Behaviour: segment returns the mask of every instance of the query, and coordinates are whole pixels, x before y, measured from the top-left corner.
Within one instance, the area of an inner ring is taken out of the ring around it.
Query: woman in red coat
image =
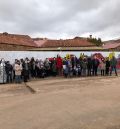
[[[57,54],[56,64],[57,62],[56,66],[57,64],[57,71],[59,76],[63,75],[62,74],[62,70],[63,66],[62,58],[58,55]]]

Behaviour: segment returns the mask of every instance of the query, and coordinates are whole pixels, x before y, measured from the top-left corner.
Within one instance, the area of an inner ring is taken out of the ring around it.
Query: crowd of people
[[[13,83],[13,82],[17,83],[26,82],[30,80],[32,78],[43,78],[51,76],[55,77],[57,76],[72,77],[80,77],[85,76],[83,77],[90,76],[96,76],[100,75],[103,76],[107,76],[112,75],[113,69],[115,72],[116,77],[117,75],[117,67],[116,69],[117,64],[117,60],[114,55],[111,60],[107,57],[108,58],[103,58],[99,59],[95,56],[86,56],[78,58],[77,57],[73,55],[68,57],[61,58],[60,55],[57,55],[57,57],[51,58],[46,58],[45,60],[33,59],[35,58],[28,59],[28,58],[17,60],[19,59],[15,59],[15,61],[12,65],[9,61],[5,61],[4,59],[1,59],[0,64],[0,83]]]

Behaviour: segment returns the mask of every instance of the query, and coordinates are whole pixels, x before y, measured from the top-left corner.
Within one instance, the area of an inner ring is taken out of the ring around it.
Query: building
[[[77,37],[73,38],[75,39],[58,40],[54,40],[46,39],[47,38],[43,39],[34,39],[35,44],[39,47],[38,48],[32,49],[30,50],[33,51],[102,51],[104,50],[103,47],[98,47],[94,44],[93,43],[88,41],[87,38]]]
[[[37,47],[33,40],[32,39],[32,38],[27,35],[21,35],[13,34],[9,34],[6,32],[4,33],[0,33],[0,50],[3,51],[22,51],[32,49]]]
[[[9,34],[6,32],[4,33],[0,33],[0,50],[3,51],[52,51],[50,52],[55,51],[108,51],[110,49],[111,51],[111,48],[105,45],[100,47],[96,46],[95,44],[91,42],[86,38],[80,37],[76,37],[72,39],[68,39],[64,40],[60,39],[61,40],[55,40],[44,38],[36,38],[32,39],[31,37],[27,35]],[[117,42],[117,49],[118,47],[119,46]],[[115,45],[116,44],[112,45],[115,46]]]
[[[116,40],[112,40],[104,42],[104,44],[103,49],[107,49],[109,51],[120,51],[120,39]]]

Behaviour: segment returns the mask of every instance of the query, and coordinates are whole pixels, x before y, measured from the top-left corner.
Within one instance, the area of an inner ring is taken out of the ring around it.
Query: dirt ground
[[[26,84],[36,91],[35,93],[31,92],[24,84],[20,85],[0,85],[0,129],[120,129],[120,77],[94,77],[90,78],[71,78],[67,79],[59,78],[52,78],[41,80],[33,81]]]

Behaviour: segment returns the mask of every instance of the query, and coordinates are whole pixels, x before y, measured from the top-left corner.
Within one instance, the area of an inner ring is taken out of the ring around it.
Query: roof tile
[[[87,41],[87,39],[83,38],[79,39],[74,39],[60,40],[46,40],[46,42],[45,42],[40,46],[43,48],[58,47],[83,47],[96,46],[92,43]]]
[[[22,35],[12,34],[4,33],[0,33],[0,43],[7,44],[20,45],[26,46],[37,47],[37,46],[32,39],[33,38],[31,38],[27,35]]]
[[[120,40],[112,40],[114,41],[109,41],[106,43],[105,44],[103,47],[105,49],[114,49],[118,47],[120,47]]]

